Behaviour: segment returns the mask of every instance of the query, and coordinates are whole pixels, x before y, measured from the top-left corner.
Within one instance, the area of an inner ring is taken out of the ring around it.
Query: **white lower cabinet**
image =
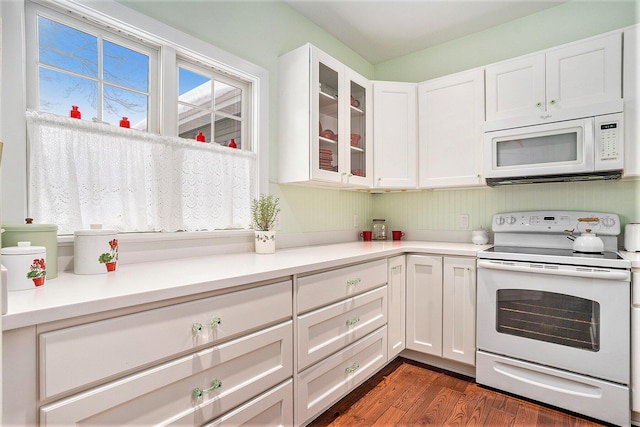
[[[381,259],[303,276],[296,280],[297,374],[295,388],[295,406],[294,421],[296,425],[302,425],[311,420],[387,363],[387,316],[388,312],[387,259]]]
[[[292,373],[292,321],[287,322],[198,352],[166,363],[42,407],[40,411],[40,424],[45,426],[70,425],[200,425],[219,416],[291,377]]]
[[[310,313],[298,317],[298,368],[302,369],[322,359],[380,327],[385,325],[387,321],[387,289],[385,286],[319,309]]]
[[[297,375],[298,387],[296,399],[298,418],[297,424],[301,425],[311,420],[386,364],[387,360],[387,335],[386,327],[384,327],[302,372]]]
[[[476,302],[476,281],[475,258],[450,257],[419,255],[408,255],[407,260],[406,348],[470,365],[475,365],[475,324]]]
[[[291,280],[277,283],[113,318],[39,334],[40,380],[40,400],[50,399],[63,392],[71,391],[114,376],[119,376],[157,361],[235,337],[264,325],[272,324],[292,317],[291,297],[292,289]]]
[[[387,323],[388,337],[388,357],[390,361],[403,350],[405,349],[405,309],[406,305],[405,301],[406,281],[406,257],[402,255],[388,259],[388,319]]]

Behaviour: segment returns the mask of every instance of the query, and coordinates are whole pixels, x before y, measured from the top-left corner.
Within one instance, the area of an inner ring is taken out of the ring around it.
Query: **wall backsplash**
[[[640,181],[601,181],[591,182],[520,185],[492,188],[426,191],[416,192],[388,193],[373,195],[373,216],[385,218],[390,227],[407,230],[461,230],[458,226],[458,215],[465,214],[469,215],[469,230],[481,226],[490,230],[492,215],[499,212],[552,209],[563,210],[586,210],[616,213],[620,215],[622,225],[631,222],[640,222]]]

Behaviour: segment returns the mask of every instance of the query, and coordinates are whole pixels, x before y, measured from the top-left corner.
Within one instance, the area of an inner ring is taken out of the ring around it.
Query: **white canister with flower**
[[[98,229],[91,229],[89,230],[80,230],[74,232],[74,273],[79,274],[102,274],[116,270],[118,258],[118,236],[116,230]]]
[[[12,291],[32,289],[41,286],[45,283],[46,275],[46,248],[43,246],[31,246],[31,242],[17,242],[17,246],[6,247],[1,249],[2,257],[2,261],[7,270],[8,291]]]

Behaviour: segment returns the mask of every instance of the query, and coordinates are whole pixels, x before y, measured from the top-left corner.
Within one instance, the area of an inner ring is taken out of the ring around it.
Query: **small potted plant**
[[[272,230],[276,220],[277,216],[280,211],[279,204],[279,198],[271,194],[267,195],[262,194],[258,199],[254,199],[251,206],[252,216],[252,220],[255,232],[255,252],[261,254],[275,253],[275,230]]]

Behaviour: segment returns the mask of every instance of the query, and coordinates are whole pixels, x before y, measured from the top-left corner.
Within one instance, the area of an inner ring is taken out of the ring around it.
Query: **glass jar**
[[[372,232],[372,240],[387,240],[387,227],[384,219],[373,219]]]

